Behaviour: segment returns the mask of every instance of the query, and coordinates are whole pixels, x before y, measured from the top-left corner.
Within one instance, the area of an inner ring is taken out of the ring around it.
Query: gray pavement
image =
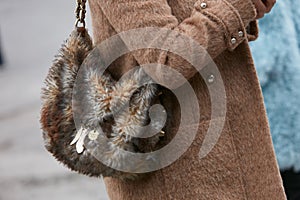
[[[25,1],[17,0],[0,0],[0,37],[2,50],[4,54],[5,64],[0,70],[0,192],[0,200],[35,200],[70,199],[75,200],[79,199],[90,200],[94,199],[101,200],[108,199],[102,179],[89,178],[70,171],[59,163],[44,149],[39,122],[40,102],[40,90],[54,55],[57,51],[63,41],[72,30],[74,20],[73,11],[75,7],[75,0],[71,1],[47,0],[49,1],[29,0]],[[87,27],[91,27],[89,22]]]

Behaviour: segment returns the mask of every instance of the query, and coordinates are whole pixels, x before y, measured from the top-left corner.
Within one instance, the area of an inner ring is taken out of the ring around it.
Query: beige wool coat
[[[184,75],[192,86],[198,99],[201,112],[200,122],[189,127],[197,129],[197,134],[192,144],[182,156],[169,166],[151,173],[144,179],[131,181],[123,181],[117,178],[104,177],[109,197],[113,200],[145,200],[170,199],[237,200],[241,199],[258,200],[285,200],[284,192],[274,153],[262,95],[249,48],[248,41],[254,40],[258,34],[257,24],[255,20],[256,10],[251,0],[89,0],[92,18],[94,38],[96,45],[120,32],[136,28],[147,27],[162,27],[171,29],[184,34],[198,42],[210,55],[216,64],[224,82],[226,94],[226,119],[224,128],[216,144],[206,157],[199,159],[199,149],[209,125],[211,118],[211,108],[209,96],[205,81],[185,60],[164,51],[154,50],[150,54],[147,50],[127,54],[117,59],[110,65],[109,70],[115,78],[120,78],[123,73],[135,66],[147,63],[158,62],[172,67]],[[166,90],[162,95],[162,102],[171,116],[166,125],[166,141],[171,140],[172,131],[178,125],[180,117],[180,110],[175,97]]]

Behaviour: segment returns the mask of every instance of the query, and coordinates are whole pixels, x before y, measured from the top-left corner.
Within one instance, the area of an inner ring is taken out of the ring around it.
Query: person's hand
[[[264,17],[265,14],[270,12],[276,2],[276,0],[252,0],[256,8],[257,12],[257,14],[256,19],[260,19],[260,18]]]

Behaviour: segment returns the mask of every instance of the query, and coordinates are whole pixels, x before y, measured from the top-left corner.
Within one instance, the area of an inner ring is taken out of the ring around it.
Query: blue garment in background
[[[262,88],[271,130],[272,137],[279,166],[281,170],[287,169],[293,167],[295,171],[300,171],[300,8],[300,0],[278,0],[271,13],[267,15],[259,22],[260,28],[260,36],[257,41],[250,44]]]

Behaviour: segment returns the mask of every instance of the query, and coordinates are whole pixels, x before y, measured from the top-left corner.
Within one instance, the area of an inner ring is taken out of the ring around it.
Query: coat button
[[[200,5],[201,8],[203,9],[207,8],[207,4],[204,2],[203,1]]]
[[[237,39],[234,37],[231,38],[231,43],[234,44],[237,42]]]
[[[215,77],[212,73],[211,75],[209,75],[207,79],[208,83],[213,83],[215,79]]]
[[[243,31],[239,31],[238,33],[239,37],[243,37],[244,36],[244,32]]]

